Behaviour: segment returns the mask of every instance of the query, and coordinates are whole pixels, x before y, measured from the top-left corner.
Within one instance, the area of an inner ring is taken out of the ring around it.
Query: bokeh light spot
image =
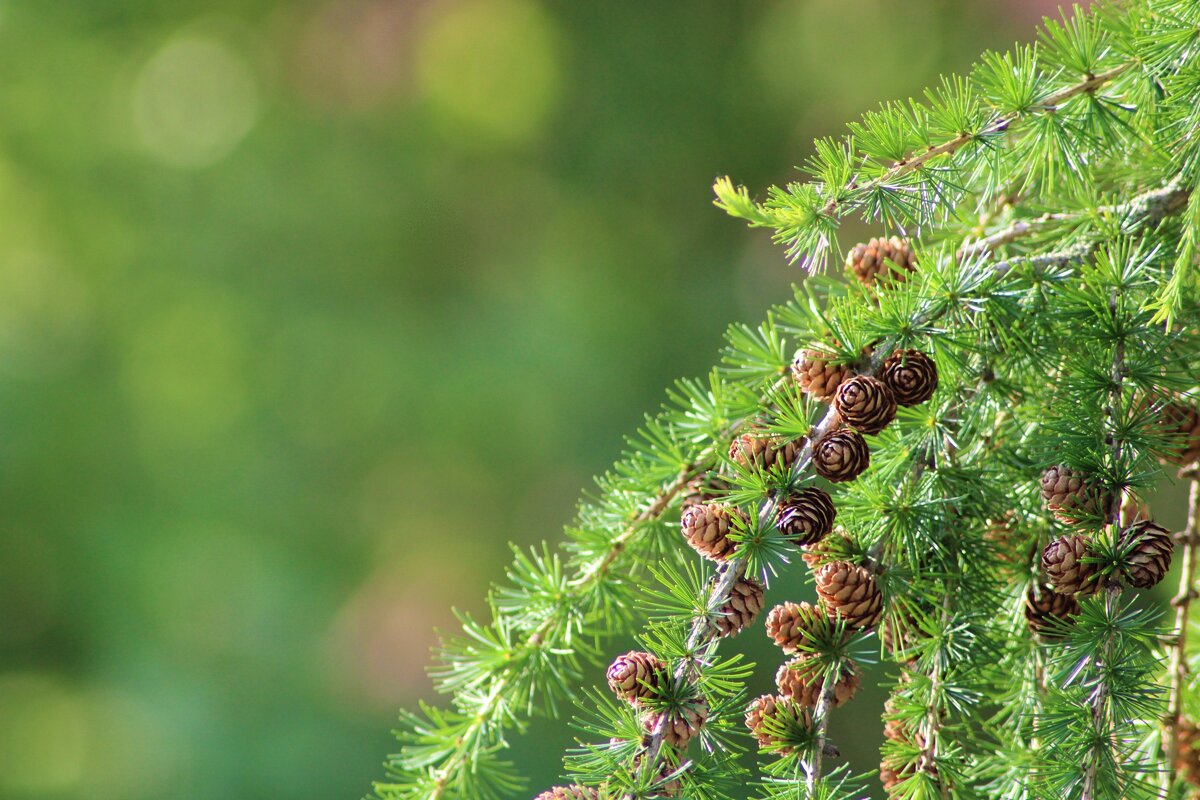
[[[259,95],[254,74],[245,60],[216,39],[185,35],[170,41],[148,61],[138,76],[133,91],[133,118],[136,134],[147,152],[161,162],[180,167],[199,167],[214,163],[229,153],[252,128],[259,111]]]
[[[419,86],[435,112],[442,116],[459,142],[474,145],[521,143],[530,140],[540,131],[559,99],[561,79],[559,39],[552,20],[536,4],[522,0],[467,0],[433,20],[418,50],[417,71]]]
[[[77,784],[82,776],[88,737],[86,708],[77,695],[45,675],[17,673],[0,676],[0,791],[16,793],[45,794],[69,790]]]

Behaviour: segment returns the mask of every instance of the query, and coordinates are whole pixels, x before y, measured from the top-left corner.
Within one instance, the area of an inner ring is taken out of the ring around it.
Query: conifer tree
[[[847,136],[816,141],[800,181],[769,189],[762,201],[724,177],[715,184],[716,206],[772,236],[808,273],[799,288],[756,326],[732,326],[719,364],[704,379],[679,381],[580,509],[562,547],[515,552],[507,583],[491,590],[488,620],[462,616],[462,635],[444,642],[432,672],[451,703],[403,714],[399,750],[376,794],[385,800],[534,796],[503,752],[535,712],[573,719],[579,745],[565,755],[562,783],[537,798],[858,798],[880,793],[905,800],[1185,798],[1200,792],[1200,691],[1196,687],[1197,637],[1190,636],[1200,529],[1200,313],[1196,283],[1200,220],[1200,7],[1194,0],[1127,0],[1045,22],[1034,43],[983,56],[969,75],[944,78],[919,101],[886,104],[851,124]],[[891,692],[878,723],[886,741],[879,765],[846,763],[828,732],[828,719],[856,700],[864,663],[886,663]],[[1187,529],[1175,533],[1158,522],[1157,488],[1172,479],[1190,483]],[[738,636],[767,635],[782,649],[777,664],[751,665],[738,653]],[[848,246],[838,238],[840,222],[853,216],[875,225],[877,238]],[[797,588],[795,600],[763,609],[763,586],[782,580]],[[775,673],[777,692],[748,698],[747,677]],[[1149,591],[1171,572],[1179,582],[1169,605]],[[613,638],[634,633],[638,650],[610,653]]]

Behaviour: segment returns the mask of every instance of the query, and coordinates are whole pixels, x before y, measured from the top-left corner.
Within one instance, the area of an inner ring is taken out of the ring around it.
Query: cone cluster
[[[709,707],[705,699],[697,695],[684,698],[663,707],[649,701],[663,699],[672,677],[666,667],[655,655],[646,652],[632,651],[616,658],[609,667],[606,674],[609,687],[617,697],[642,711],[642,723],[647,732],[655,732],[662,726],[664,743],[682,749],[703,727],[709,715]]]
[[[780,694],[796,701],[803,707],[816,709],[826,682],[826,676],[816,657],[811,654],[804,654],[780,666],[776,674],[776,684]],[[829,707],[837,707],[851,699],[858,690],[861,684],[857,671],[852,664],[849,664],[839,671],[829,696]]]
[[[873,238],[867,242],[858,244],[847,253],[846,268],[864,285],[870,287],[882,282],[891,281],[903,281],[907,274],[915,270],[916,259],[908,240],[895,236],[888,238]]]

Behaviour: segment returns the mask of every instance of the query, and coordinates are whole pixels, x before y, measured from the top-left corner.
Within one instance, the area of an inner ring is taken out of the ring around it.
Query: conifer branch
[[[1024,115],[1016,112],[999,115],[976,133],[960,132],[957,136],[935,145],[928,146],[925,150],[913,153],[897,162],[880,177],[860,185],[852,181],[844,187],[844,192],[867,191],[893,183],[908,174],[924,168],[931,160],[943,155],[951,155],[969,143],[1007,132]],[[1093,92],[1110,82],[1134,66],[1133,62],[1128,62],[1096,75],[1089,75],[1084,80],[1048,95],[1030,109],[1039,113],[1054,113],[1066,102],[1076,96]],[[822,215],[829,216],[837,210],[840,200],[833,196],[821,210]]]

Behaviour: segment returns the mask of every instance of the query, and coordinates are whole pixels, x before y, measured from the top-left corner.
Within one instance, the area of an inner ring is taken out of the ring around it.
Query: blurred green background
[[[451,625],[450,605],[479,611],[486,586],[508,562],[506,541],[556,540],[589,476],[605,467],[672,378],[706,372],[730,320],[756,321],[798,276],[764,234],[746,231],[710,206],[712,178],[726,172],[756,188],[788,178],[815,136],[842,132],[842,123],[879,101],[918,92],[941,71],[966,69],[979,50],[1026,38],[1052,3],[978,0],[811,0],[671,3],[526,0],[208,0],[9,0],[0,9],[0,797],[16,800],[359,798],[381,775],[396,707],[432,696],[424,670],[435,627]],[[538,784],[551,782],[567,732],[540,724],[515,753]],[[878,705],[863,703],[861,733],[848,718],[842,736],[875,747]]]

